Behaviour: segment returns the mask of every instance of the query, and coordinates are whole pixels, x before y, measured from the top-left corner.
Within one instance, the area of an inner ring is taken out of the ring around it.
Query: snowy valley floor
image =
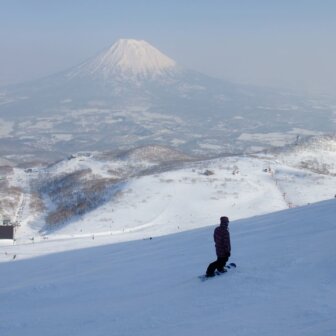
[[[18,259],[0,264],[0,299],[1,305],[0,336],[65,335],[119,335],[218,335],[310,335],[329,336],[336,334],[335,312],[336,308],[336,252],[335,248],[336,232],[336,199],[328,201],[231,222],[230,226],[233,248],[231,260],[238,264],[238,268],[222,276],[202,283],[197,277],[215,257],[212,239],[213,226],[145,240],[138,240],[56,253],[28,259]],[[28,245],[22,250],[28,253],[30,249],[47,249],[51,252],[57,252],[62,243],[50,242]],[[10,251],[10,246],[2,246],[1,251]],[[73,239],[74,247],[79,240]],[[99,243],[92,240],[92,245]]]

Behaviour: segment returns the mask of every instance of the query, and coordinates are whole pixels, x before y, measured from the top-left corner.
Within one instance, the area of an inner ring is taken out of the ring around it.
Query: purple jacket
[[[230,235],[228,229],[228,223],[221,223],[214,231],[214,238],[216,249],[217,258],[218,257],[226,257],[231,251]]]

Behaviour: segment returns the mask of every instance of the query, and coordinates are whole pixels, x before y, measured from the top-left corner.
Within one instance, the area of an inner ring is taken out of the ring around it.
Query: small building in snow
[[[14,225],[12,225],[11,221],[9,218],[5,217],[1,214],[0,215],[0,239],[14,239]]]

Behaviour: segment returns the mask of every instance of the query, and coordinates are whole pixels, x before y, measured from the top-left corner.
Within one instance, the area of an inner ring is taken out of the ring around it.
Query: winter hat
[[[222,216],[220,219],[220,223],[223,224],[229,223],[229,218],[225,216]]]

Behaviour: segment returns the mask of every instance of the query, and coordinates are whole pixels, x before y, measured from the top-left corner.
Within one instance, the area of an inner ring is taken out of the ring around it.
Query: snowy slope
[[[320,174],[336,176],[336,135],[333,136],[313,137],[307,141],[304,141],[286,151],[282,151],[278,157],[283,162],[294,167],[309,170]]]
[[[336,333],[335,309],[336,295],[335,279],[336,275],[336,255],[335,250],[336,228],[335,224],[336,202],[332,200],[316,204],[231,222],[230,226],[233,249],[232,258],[238,265],[238,269],[202,284],[197,277],[215,257],[212,239],[213,226],[163,237],[97,247],[98,239],[108,243],[109,237],[98,237],[91,241],[91,248],[0,264],[0,299],[1,303],[0,332],[2,336],[65,335],[114,335],[118,336],[133,335],[190,335],[197,336],[223,334],[240,336],[281,335],[330,336]],[[39,249],[57,250],[57,244],[51,241],[29,246],[30,250]],[[71,244],[80,248],[81,240],[74,239]],[[20,247],[28,253],[28,248]]]
[[[196,162],[177,152],[158,146],[149,146],[113,155],[98,153],[82,153],[43,169],[36,169],[30,174],[16,168],[9,184],[24,190],[21,203],[25,205],[21,211],[20,226],[16,233],[16,244],[25,244],[32,241],[57,240],[70,240],[66,245],[71,249],[71,238],[83,239],[83,244],[89,244],[93,236],[109,236],[116,242],[162,235],[199,228],[217,220],[219,214],[225,212],[234,220],[250,217],[333,198],[336,190],[336,180],[333,174],[320,173],[301,167],[297,163],[305,160],[309,152],[308,148],[301,152],[296,148],[295,156],[290,152],[273,155],[253,157],[245,156],[226,157]],[[42,182],[43,190],[53,190],[48,197],[44,196],[45,208],[41,213],[30,206],[33,199],[38,204],[33,186]],[[314,160],[330,167],[336,162],[335,151],[311,151]],[[51,222],[46,219],[54,214],[59,217],[62,211],[69,212],[71,208],[71,214],[57,222]],[[96,202],[92,207],[89,203],[85,211],[83,204],[88,198]],[[0,256],[0,260],[8,260],[7,256]]]
[[[127,39],[120,39],[109,48],[96,57],[84,63],[77,67],[68,74],[68,78],[90,76],[107,79],[116,76],[120,76],[126,78],[142,77],[143,78],[153,78],[167,74],[170,71],[174,71],[176,66],[176,62],[145,41],[141,40]]]

